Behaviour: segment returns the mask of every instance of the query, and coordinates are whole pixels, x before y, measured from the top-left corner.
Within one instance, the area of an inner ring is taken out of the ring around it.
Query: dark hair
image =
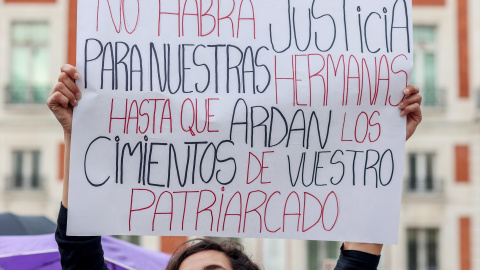
[[[171,258],[165,270],[178,270],[183,261],[190,256],[199,252],[212,250],[221,252],[225,254],[229,261],[233,270],[260,270],[260,267],[251,260],[245,253],[242,245],[231,241],[224,241],[220,243],[207,239],[195,239],[186,242],[179,246]],[[187,246],[184,249],[183,246]]]

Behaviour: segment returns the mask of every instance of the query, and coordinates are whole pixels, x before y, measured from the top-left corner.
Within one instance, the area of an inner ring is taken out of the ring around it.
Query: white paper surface
[[[277,0],[167,1],[78,1],[77,66],[83,76],[77,82],[84,95],[74,113],[70,173],[68,235],[128,234],[157,235],[189,235],[313,239],[385,243],[397,243],[397,238],[403,174],[405,123],[396,105],[400,102],[412,68],[411,1],[392,0],[298,1]]]

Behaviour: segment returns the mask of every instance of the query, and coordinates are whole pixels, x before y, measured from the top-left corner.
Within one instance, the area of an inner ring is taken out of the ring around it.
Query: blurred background
[[[424,120],[411,140],[407,142],[402,207],[398,245],[385,245],[379,269],[390,270],[467,270],[480,269],[480,168],[474,164],[480,164],[480,56],[480,0],[413,0],[414,45],[415,65],[412,83],[418,85],[422,91]],[[46,106],[46,98],[56,82],[60,66],[65,63],[75,64],[76,0],[0,0],[0,213],[7,212],[24,215],[44,215],[55,222],[61,200],[62,180],[64,175],[63,162],[64,147],[62,130]],[[312,241],[259,239],[235,239],[242,243],[257,262],[269,270],[302,270],[333,269],[341,243]],[[182,237],[121,236],[126,240],[150,249],[169,253],[188,238]]]

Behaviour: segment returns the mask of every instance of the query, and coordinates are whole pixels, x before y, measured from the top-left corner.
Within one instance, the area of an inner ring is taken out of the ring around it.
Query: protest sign
[[[70,177],[68,235],[118,234],[219,236],[340,240],[382,243],[396,243],[401,196],[406,118],[400,116],[398,107],[412,68],[411,0],[354,0],[335,1],[313,0],[173,0],[166,1],[101,0],[78,2],[77,64],[82,76],[77,82],[84,96],[74,112]]]

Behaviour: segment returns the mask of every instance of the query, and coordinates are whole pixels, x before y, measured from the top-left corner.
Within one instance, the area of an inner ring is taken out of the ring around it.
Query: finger
[[[412,113],[415,114],[419,114],[421,113],[420,106],[418,103],[413,103],[413,104],[406,106],[400,113],[401,116],[404,116]]]
[[[64,72],[74,80],[78,79],[80,78],[80,74],[78,70],[73,66],[68,64],[64,64],[66,65],[62,65],[61,70],[61,72]]]
[[[78,102],[75,96],[62,82],[58,82],[54,90],[56,93],[60,93],[67,98],[69,103],[73,106],[75,106],[79,103]]]
[[[408,85],[403,91],[404,94],[407,95],[413,95],[417,93],[419,93],[419,88],[417,86],[413,85]]]
[[[421,105],[422,100],[422,96],[418,93],[413,95],[408,96],[399,104],[399,108],[402,109],[406,108],[405,107],[415,103],[417,103]]]
[[[63,83],[73,94],[77,100],[80,100],[82,95],[79,89],[76,84],[68,74],[64,72],[63,72],[59,75],[58,82],[59,82]]]
[[[56,92],[48,98],[47,103],[48,107],[53,111],[54,110],[60,105],[65,108],[67,108],[69,103],[69,99],[60,92],[56,91],[58,92]]]

